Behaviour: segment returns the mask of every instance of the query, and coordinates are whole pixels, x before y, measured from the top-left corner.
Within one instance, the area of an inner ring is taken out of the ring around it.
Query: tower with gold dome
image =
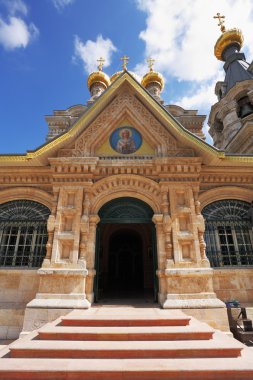
[[[212,107],[209,118],[210,133],[213,138],[214,144],[217,148],[222,149],[228,152],[239,153],[253,153],[253,142],[251,138],[253,131],[253,65],[247,62],[244,53],[240,52],[243,45],[243,33],[238,29],[234,28],[226,30],[224,23],[224,17],[218,13],[215,17],[219,20],[219,24],[222,34],[218,39],[214,47],[214,53],[217,59],[224,62],[225,77],[223,81],[216,84],[215,90],[218,100]]]

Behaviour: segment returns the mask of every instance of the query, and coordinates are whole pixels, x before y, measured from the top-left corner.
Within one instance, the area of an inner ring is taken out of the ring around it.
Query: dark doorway
[[[120,198],[106,204],[101,210],[99,214],[101,220],[97,228],[96,255],[96,274],[94,287],[95,293],[95,300],[101,302],[131,299],[141,302],[152,302],[156,301],[157,295],[157,287],[156,270],[157,266],[155,230],[151,218],[153,213],[149,206],[143,202],[132,198]]]
[[[140,235],[130,229],[122,228],[117,231],[110,237],[108,251],[108,274],[107,289],[112,291],[116,288],[121,292],[130,292],[143,289],[143,253],[142,240]]]

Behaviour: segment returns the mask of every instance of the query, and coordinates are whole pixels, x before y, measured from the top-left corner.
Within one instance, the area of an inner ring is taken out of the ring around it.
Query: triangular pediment
[[[97,117],[91,124],[86,127],[71,146],[59,153],[64,156],[120,156],[124,155],[129,156],[137,155],[144,156],[193,156],[194,152],[192,148],[185,147],[155,116],[141,101],[136,95],[135,91],[129,85],[125,84],[114,98]]]
[[[140,135],[145,149],[132,152],[127,155],[147,155],[164,157],[169,156],[198,156],[203,158],[203,162],[210,163],[224,158],[225,154],[206,143],[187,130],[160,104],[126,71],[112,83],[110,87],[97,99],[67,132],[35,150],[23,155],[13,157],[12,162],[33,165],[45,165],[51,157],[63,156],[68,157],[75,156],[84,157],[106,155],[117,155],[121,153],[111,147],[112,134],[117,130],[126,126]],[[8,161],[8,157],[1,156],[1,161]]]

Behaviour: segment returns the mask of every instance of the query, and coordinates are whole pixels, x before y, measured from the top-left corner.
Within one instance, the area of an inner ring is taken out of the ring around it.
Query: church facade
[[[140,302],[157,302],[165,309],[181,309],[224,330],[228,328],[224,301],[235,300],[248,305],[253,302],[253,256],[252,211],[253,189],[253,66],[247,63],[244,54],[239,52],[244,38],[239,30],[233,29],[222,33],[215,46],[216,57],[223,61],[226,74],[224,82],[218,82],[215,89],[219,101],[212,107],[209,118],[210,132],[214,141],[214,147],[206,143],[202,128],[205,117],[192,110],[185,110],[179,106],[162,104],[161,93],[164,85],[162,76],[154,71],[151,61],[148,73],[139,81],[123,64],[123,70],[109,78],[102,70],[101,61],[96,72],[90,74],[88,81],[91,97],[87,104],[74,106],[46,117],[49,129],[46,143],[34,151],[30,151],[23,155],[0,155],[0,268],[1,339],[15,339],[20,332],[30,331],[76,308],[89,308],[96,302],[117,302],[135,298]]]

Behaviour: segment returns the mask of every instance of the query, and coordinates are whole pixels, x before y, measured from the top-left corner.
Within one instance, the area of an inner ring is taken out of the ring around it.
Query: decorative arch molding
[[[8,188],[1,191],[0,192],[0,204],[10,201],[24,199],[38,202],[46,206],[51,210],[53,202],[53,196],[50,194],[42,190],[30,187],[16,187],[14,188]]]
[[[152,180],[135,175],[115,175],[101,180],[97,182],[94,186],[92,190],[91,209],[91,214],[97,214],[101,207],[107,202],[120,197],[129,197],[136,198],[143,201],[149,205],[155,213],[160,213],[160,207],[161,203],[160,196],[160,189],[158,184]]]
[[[225,187],[220,187],[206,191],[199,196],[199,200],[201,204],[201,209],[202,209],[206,206],[211,203],[219,200],[232,199],[236,199],[248,202],[251,202],[253,199],[253,191],[250,189],[241,188],[236,186],[223,186]]]

